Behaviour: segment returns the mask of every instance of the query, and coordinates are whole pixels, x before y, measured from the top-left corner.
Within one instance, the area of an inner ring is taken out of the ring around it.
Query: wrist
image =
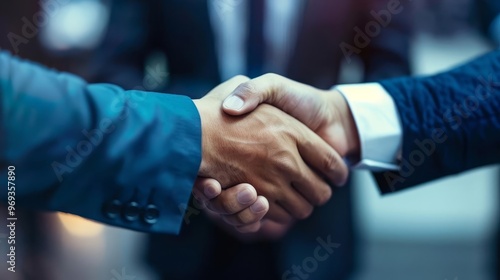
[[[335,114],[336,122],[341,128],[342,133],[340,133],[344,138],[345,147],[340,153],[342,157],[360,159],[361,149],[360,139],[357,127],[351,110],[346,100],[342,94],[337,90],[333,90],[333,94],[330,93],[332,102],[331,102],[333,110]]]
[[[201,127],[202,143],[201,147],[202,151],[202,157],[198,173],[198,176],[207,177],[208,173],[209,173],[208,168],[209,164],[207,162],[207,156],[206,154],[208,142],[207,138],[209,134],[207,130],[208,129],[208,125],[207,120],[208,114],[205,107],[204,102],[200,99],[197,99],[192,101],[195,105],[198,111],[200,117],[201,123]]]

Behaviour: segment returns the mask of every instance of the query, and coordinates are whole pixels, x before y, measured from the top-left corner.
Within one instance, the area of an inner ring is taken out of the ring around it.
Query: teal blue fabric
[[[89,84],[75,76],[50,70],[38,65],[15,58],[5,52],[0,52],[0,168],[0,182],[7,186],[7,166],[15,166],[16,206],[67,212],[97,221],[134,230],[175,234],[179,232],[183,218],[183,206],[188,202],[201,160],[201,124],[199,114],[190,98],[183,96],[123,90],[119,87],[108,84]],[[114,198],[124,203],[137,202],[141,210],[147,205],[155,205],[159,210],[160,215],[157,222],[150,225],[141,220],[127,221],[120,216],[113,219],[104,216],[103,207]],[[0,197],[5,202],[7,195],[7,188],[1,188]]]

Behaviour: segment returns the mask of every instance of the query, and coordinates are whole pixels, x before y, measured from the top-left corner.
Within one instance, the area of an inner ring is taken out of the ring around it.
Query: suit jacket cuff
[[[108,224],[141,231],[171,233],[179,232],[184,216],[184,205],[188,202],[201,160],[201,124],[198,112],[192,101],[188,97],[137,91],[125,91],[119,87],[107,84],[88,84],[80,78],[69,74],[59,73],[13,57],[0,51],[0,130],[2,134],[0,160],[1,166],[16,166],[16,206],[67,212]],[[0,200],[5,200],[7,191],[0,193]]]

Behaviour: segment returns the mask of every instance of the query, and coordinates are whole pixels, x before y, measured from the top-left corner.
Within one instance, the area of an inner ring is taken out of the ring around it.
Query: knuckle
[[[273,155],[273,164],[281,173],[282,174],[288,177],[296,175],[300,175],[299,169],[300,169],[296,159],[293,156],[289,155],[287,151],[285,151],[280,155]]]
[[[239,74],[239,75],[234,76],[235,79],[245,80],[249,80],[249,78],[247,76]]]
[[[334,172],[338,170],[340,164],[339,160],[333,152],[328,152],[330,153],[327,153],[324,159],[323,170],[326,174],[331,174],[336,173]]]
[[[269,72],[264,74],[263,73],[262,78],[272,81],[276,80],[276,79],[280,76],[276,74],[271,72]]]
[[[253,81],[250,80],[240,84],[236,89],[236,91],[240,97],[242,97],[254,94],[256,93],[256,87]]]

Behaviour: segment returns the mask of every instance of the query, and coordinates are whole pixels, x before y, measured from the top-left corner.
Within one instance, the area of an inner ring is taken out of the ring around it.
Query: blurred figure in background
[[[43,48],[38,36],[40,29],[33,21],[34,15],[42,11],[41,5],[38,1],[30,0],[21,0],[16,2],[4,1],[0,2],[0,48],[23,58],[41,63],[50,67],[57,67],[57,62],[55,64],[52,56],[49,51]]]
[[[500,46],[500,1],[492,0],[476,0],[477,13],[476,14],[479,27],[482,33],[486,35],[497,47]]]
[[[87,70],[87,77],[93,82],[111,82],[127,88],[144,88],[157,91],[182,93],[194,98],[202,96],[211,88],[232,76],[242,74],[254,77],[267,72],[274,72],[323,89],[334,86],[338,81],[342,61],[350,62],[359,56],[364,64],[364,81],[374,81],[379,79],[409,74],[410,3],[384,0],[289,1],[239,0],[182,1],[177,0],[115,0],[112,4],[109,27],[101,46],[95,50],[93,59]],[[185,224],[180,236],[151,235],[148,259],[163,279],[281,279],[297,277],[313,279],[346,279],[353,270],[356,233],[354,229],[350,186],[335,190],[333,197],[328,204],[316,210],[309,219],[299,222],[280,240],[272,241],[257,236],[249,243],[249,237],[225,230],[203,216],[191,216],[189,224]],[[296,270],[316,247],[318,237],[329,239],[341,245],[314,269]]]

